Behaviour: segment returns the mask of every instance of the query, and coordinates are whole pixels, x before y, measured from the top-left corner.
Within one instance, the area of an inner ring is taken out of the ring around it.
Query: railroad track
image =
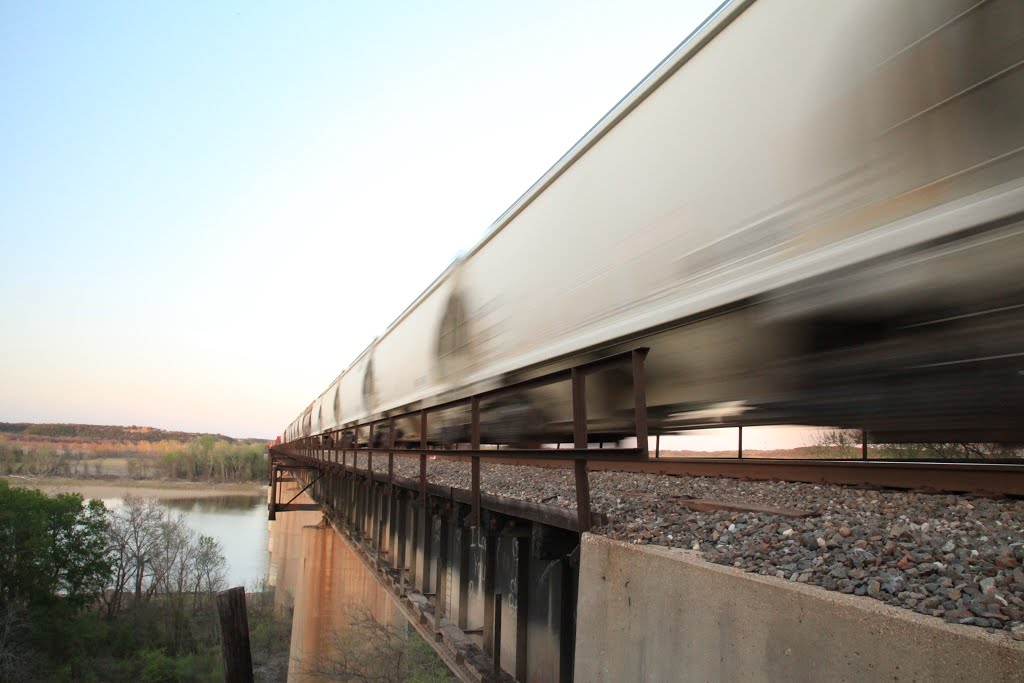
[[[354,490],[405,491],[409,498],[459,510],[456,523],[472,525],[473,461],[477,461],[480,506],[487,514],[572,531],[589,531],[625,543],[658,545],[695,551],[710,562],[845,593],[869,597],[950,622],[1010,633],[1024,640],[1024,501],[1018,492],[1023,466],[1001,463],[864,462],[642,458],[606,449],[599,459],[588,459],[593,452],[480,451],[432,452],[433,457],[397,450],[393,459],[364,450],[320,453],[320,457],[298,456],[301,467],[357,483]],[[576,470],[587,457],[588,525],[580,514]]]
[[[458,450],[427,449],[423,451],[364,449],[344,451],[365,456],[371,454],[383,463],[389,453],[395,453],[396,457],[417,458],[424,452],[431,459],[471,463],[475,457],[486,464],[564,468],[573,468],[578,460],[585,460],[589,471],[615,471],[677,476],[725,477],[746,480],[768,480],[883,488],[942,493],[964,493],[989,496],[1024,496],[1024,464],[1000,463],[876,460],[810,460],[754,458],[651,457],[642,455],[635,449],[619,449],[589,450],[578,453],[548,449]]]

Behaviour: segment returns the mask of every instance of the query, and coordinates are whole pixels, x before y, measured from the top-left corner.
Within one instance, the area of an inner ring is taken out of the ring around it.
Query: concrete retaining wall
[[[975,627],[953,625],[870,599],[841,594],[708,563],[693,552],[659,547],[629,545],[586,534],[582,544],[575,666],[575,680],[580,683],[646,681],[1024,681],[1024,645],[1003,634],[989,634]]]

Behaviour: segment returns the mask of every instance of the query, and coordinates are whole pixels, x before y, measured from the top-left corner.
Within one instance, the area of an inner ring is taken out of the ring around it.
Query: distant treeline
[[[27,423],[12,423],[0,422],[0,434],[48,437],[63,439],[73,438],[78,439],[128,441],[136,442],[177,441],[189,441],[197,437],[206,436],[230,443],[254,443],[265,444],[267,440],[254,438],[239,439],[219,434],[193,433],[163,430],[144,426],[118,426],[75,424]]]
[[[164,454],[159,458],[158,465],[161,476],[168,478],[213,481],[266,481],[268,474],[268,466],[266,454],[266,444],[254,445],[221,441],[206,435],[191,440],[184,449]]]
[[[244,440],[206,434],[173,433],[154,430],[163,438],[136,440],[134,428],[76,425],[28,425],[31,429],[12,430],[10,424],[0,423],[6,430],[0,429],[0,475],[91,478],[124,478],[137,479],[156,478],[222,482],[265,481],[267,474],[266,441],[253,439]],[[53,432],[68,427],[68,436],[55,436]]]

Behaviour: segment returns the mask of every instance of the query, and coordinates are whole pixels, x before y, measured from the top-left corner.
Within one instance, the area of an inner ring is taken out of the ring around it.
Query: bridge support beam
[[[352,464],[344,471],[327,452],[322,458],[310,457],[321,465],[296,471],[296,481],[321,506],[328,521],[338,529],[413,620],[416,627],[455,670],[472,665],[484,680],[571,681],[575,625],[575,571],[569,557],[580,541],[570,517],[562,513],[561,529],[540,522],[551,514],[525,505],[526,514],[539,515],[538,519],[519,518],[491,508],[493,498],[482,496],[480,525],[466,526],[472,514],[472,497],[468,491],[458,493],[435,486],[428,489],[426,499],[420,498],[420,480],[396,480],[379,471],[368,478]],[[311,507],[308,500],[294,503],[295,509]],[[493,679],[492,667],[500,668],[498,679]],[[501,616],[506,626],[502,637]]]
[[[449,520],[443,512],[438,517],[437,543],[435,580],[434,627],[435,632],[440,633],[442,618],[445,614],[447,605],[447,592],[448,540],[449,536],[448,532]]]

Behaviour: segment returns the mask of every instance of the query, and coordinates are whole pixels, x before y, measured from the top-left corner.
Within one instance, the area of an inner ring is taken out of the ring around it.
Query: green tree
[[[111,573],[111,563],[108,553],[106,509],[100,501],[85,502],[78,494],[63,494],[51,497],[34,490],[9,487],[5,480],[0,479],[0,615],[5,615],[7,632],[0,643],[0,662],[5,670],[0,675],[13,679],[20,678],[18,667],[35,658],[35,653],[42,653],[52,661],[70,662],[79,658],[90,645],[92,634],[80,617],[86,607],[96,605]]]
[[[101,500],[91,500],[86,505],[79,494],[65,494],[49,497],[36,490],[10,487],[5,480],[0,480],[0,599],[33,607],[51,604],[57,601],[76,609],[95,600],[111,574],[111,564],[107,549],[108,514]]]

